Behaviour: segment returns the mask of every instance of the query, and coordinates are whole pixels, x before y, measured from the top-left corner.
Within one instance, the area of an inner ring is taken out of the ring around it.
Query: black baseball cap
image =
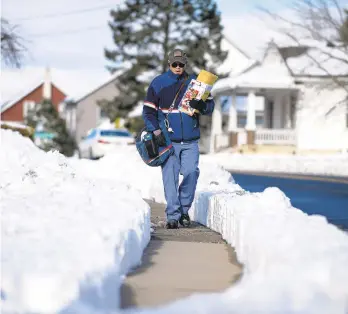
[[[187,56],[185,52],[183,50],[179,49],[175,49],[169,53],[168,56],[168,62],[171,64],[175,62],[179,62],[183,64],[186,64],[187,62]]]

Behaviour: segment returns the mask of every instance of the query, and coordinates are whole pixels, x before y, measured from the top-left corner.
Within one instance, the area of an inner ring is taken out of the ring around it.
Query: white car
[[[135,143],[135,140],[133,136],[128,130],[124,129],[102,129],[94,128],[89,131],[86,136],[79,144],[79,158],[84,158],[95,159],[103,157],[107,153],[115,149],[116,146],[123,145],[131,145]]]

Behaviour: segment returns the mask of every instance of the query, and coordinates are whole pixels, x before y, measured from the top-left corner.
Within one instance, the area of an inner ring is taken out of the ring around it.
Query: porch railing
[[[258,129],[256,130],[255,139],[255,144],[260,145],[264,144],[283,145],[296,145],[296,134],[295,130],[291,129]]]
[[[228,133],[224,133],[216,135],[215,142],[216,140],[215,147],[217,149],[221,149],[229,147],[230,143],[230,137]]]

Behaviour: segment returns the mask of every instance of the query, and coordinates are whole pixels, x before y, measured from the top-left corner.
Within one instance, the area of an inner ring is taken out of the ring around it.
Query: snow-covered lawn
[[[134,147],[125,147],[96,162],[74,159],[67,159],[58,154],[39,151],[31,142],[10,131],[2,131],[0,185],[2,212],[2,309],[7,314],[15,311],[42,313],[117,313],[119,287],[124,274],[140,262],[142,251],[150,238],[150,225],[149,208],[142,198],[151,198],[157,201],[164,201],[160,169],[147,167],[139,158]],[[348,237],[346,233],[327,223],[324,217],[309,216],[294,208],[284,194],[276,188],[268,188],[262,193],[249,193],[234,183],[230,175],[220,167],[202,157],[201,172],[197,194],[191,214],[192,218],[221,233],[228,243],[235,247],[239,261],[244,264],[244,273],[240,283],[220,294],[196,295],[156,309],[130,310],[126,313],[287,313],[346,314],[348,310]]]
[[[258,154],[245,154],[225,152],[211,154],[202,156],[202,160],[214,162],[229,170],[242,171],[278,172],[283,173],[308,174],[315,175],[348,176],[348,154],[324,155],[284,155],[276,154],[272,155]]]

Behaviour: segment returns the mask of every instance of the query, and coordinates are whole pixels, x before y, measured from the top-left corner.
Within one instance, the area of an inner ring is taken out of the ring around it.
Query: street
[[[231,172],[236,182],[244,189],[253,192],[261,192],[268,187],[277,187],[283,191],[290,200],[293,206],[300,209],[308,214],[317,214],[325,216],[330,222],[348,231],[348,179],[338,179],[329,177],[303,176],[275,174],[263,174],[239,173],[232,171]]]

